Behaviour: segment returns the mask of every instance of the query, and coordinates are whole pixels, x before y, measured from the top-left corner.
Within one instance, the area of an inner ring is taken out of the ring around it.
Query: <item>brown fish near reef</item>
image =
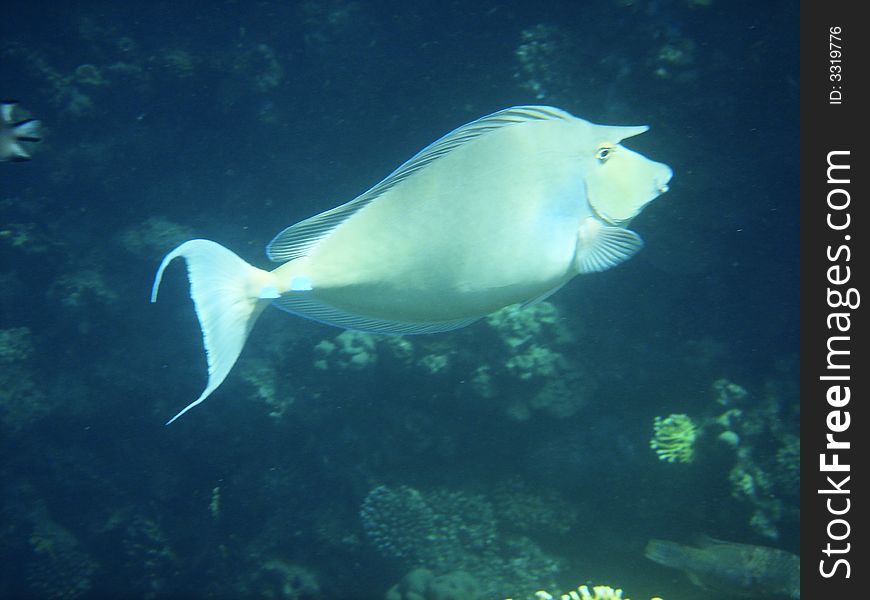
[[[683,545],[670,541],[654,539],[649,541],[645,551],[646,557],[660,564],[682,570],[694,584],[704,589],[744,597],[779,597],[800,598],[800,556],[776,548],[723,541],[705,537],[698,541],[698,547]]]

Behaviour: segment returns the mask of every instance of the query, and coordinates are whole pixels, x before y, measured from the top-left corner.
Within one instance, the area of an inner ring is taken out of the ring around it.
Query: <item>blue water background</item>
[[[799,552],[797,481],[785,442],[797,436],[798,250],[797,8],[794,2],[624,0],[544,2],[277,2],[6,2],[0,25],[0,96],[16,99],[44,123],[45,137],[29,163],[0,163],[0,330],[15,330],[25,349],[1,365],[5,390],[0,405],[1,595],[58,598],[144,597],[227,597],[380,598],[415,565],[379,547],[359,515],[364,501],[377,486],[487,498],[541,496],[549,526],[521,532],[562,567],[539,584],[567,589],[585,582],[622,586],[632,598],[689,599],[704,594],[677,572],[644,559],[646,540],[658,537],[688,543],[700,534]],[[574,411],[545,410],[500,400],[527,383],[495,361],[506,355],[501,332],[484,321],[461,331],[412,340],[415,359],[406,361],[377,341],[377,361],[355,370],[315,348],[341,331],[269,309],[260,319],[235,370],[211,399],[168,428],[163,423],[199,394],[206,377],[201,338],[180,264],[168,271],[158,304],[147,302],[160,257],[187,233],[217,241],[264,268],[263,246],[284,227],[355,197],[435,138],[477,117],[517,104],[552,104],[597,123],[652,126],[625,145],[674,168],[672,187],[630,225],[647,243],[635,258],[613,270],[575,280],[550,299],[559,317],[539,335],[571,363],[569,385],[582,399]],[[712,383],[723,378],[744,387],[742,439],[764,493],[779,503],[735,491],[737,455],[710,426],[690,464],[661,462],[649,446],[654,417],[683,412],[700,421],[722,415]],[[471,389],[476,366],[490,365],[498,395],[488,399]],[[242,373],[246,368],[275,384],[268,402]],[[293,568],[316,579],[316,588],[287,591]],[[431,373],[423,356],[446,356],[449,366]],[[760,512],[773,521],[773,533],[751,520]],[[534,589],[507,589],[518,597]]]

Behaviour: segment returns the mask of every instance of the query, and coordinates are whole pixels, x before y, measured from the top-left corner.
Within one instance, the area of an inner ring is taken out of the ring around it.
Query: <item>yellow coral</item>
[[[576,589],[563,594],[559,594],[559,600],[630,600],[623,597],[623,591],[620,589],[615,589],[609,586],[595,586],[590,589],[587,585],[581,585]],[[542,590],[534,594],[535,600],[556,600],[556,596],[546,591]],[[657,597],[650,600],[663,600]]]
[[[694,444],[698,435],[698,430],[694,422],[685,414],[671,414],[664,418],[657,416],[654,420],[654,435],[650,442],[650,447],[655,450],[660,460],[664,460],[672,463],[674,462],[691,463],[694,457]]]

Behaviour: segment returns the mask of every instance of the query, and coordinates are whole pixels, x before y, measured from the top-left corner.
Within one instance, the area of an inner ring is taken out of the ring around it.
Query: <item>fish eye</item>
[[[598,149],[595,155],[596,159],[602,162],[606,161],[612,154],[613,150],[612,146],[603,146]]]

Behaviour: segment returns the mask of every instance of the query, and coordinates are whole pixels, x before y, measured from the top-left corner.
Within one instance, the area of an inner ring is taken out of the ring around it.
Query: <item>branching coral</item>
[[[672,414],[664,418],[657,416],[654,420],[654,435],[650,442],[650,447],[656,452],[660,459],[672,463],[676,462],[691,463],[694,458],[694,445],[698,435],[698,428],[689,416],[685,414]]]
[[[481,495],[455,490],[437,490],[422,492],[407,486],[378,486],[369,492],[362,504],[360,515],[366,534],[381,554],[413,567],[424,566],[436,575],[463,572],[472,577],[480,591],[480,598],[503,597],[506,590],[531,590],[556,574],[559,564],[544,553],[536,543],[528,537],[514,535],[506,531],[492,503]]]

